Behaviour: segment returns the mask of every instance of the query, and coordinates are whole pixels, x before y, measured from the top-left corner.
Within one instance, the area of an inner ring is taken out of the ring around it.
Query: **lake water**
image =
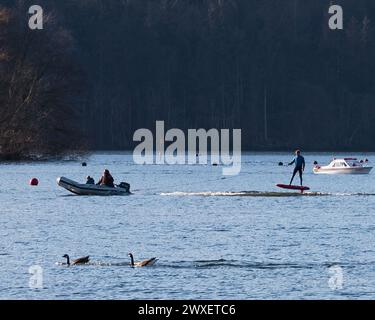
[[[306,154],[307,166],[305,182],[316,196],[256,196],[249,191],[280,192],[274,184],[289,182],[291,167],[278,167],[278,161],[289,162],[293,156],[285,153],[250,153],[243,156],[241,175],[230,177],[222,177],[222,167],[198,165],[175,166],[161,165],[138,166],[134,164],[130,154],[109,153],[93,155],[87,159],[88,167],[82,167],[79,162],[70,161],[0,165],[3,180],[0,189],[0,299],[350,299],[375,299],[375,182],[374,173],[362,176],[317,176],[312,173],[313,160],[328,164],[333,154]],[[82,182],[88,174],[98,178],[104,168],[110,168],[117,182],[126,181],[132,185],[133,195],[112,197],[83,197],[71,195],[56,184],[56,177],[63,176]],[[57,264],[67,252],[73,258],[90,255],[90,265],[68,267]],[[159,260],[155,267],[130,269],[128,252],[133,252],[136,261],[157,256]],[[29,268],[35,264],[43,268],[43,288],[36,289],[30,286]],[[39,187],[30,187],[27,180],[36,176],[40,181]],[[351,155],[363,158],[375,159],[375,154]]]

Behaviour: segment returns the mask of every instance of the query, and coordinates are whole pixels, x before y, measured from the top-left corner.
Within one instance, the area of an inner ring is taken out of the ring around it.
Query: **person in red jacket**
[[[109,170],[106,169],[103,174],[101,178],[97,184],[98,185],[110,187],[114,187],[114,180],[112,176],[109,171]]]

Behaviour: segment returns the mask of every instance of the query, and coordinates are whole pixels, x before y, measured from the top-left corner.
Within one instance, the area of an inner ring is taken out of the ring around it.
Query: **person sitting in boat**
[[[305,160],[303,156],[301,155],[301,151],[299,150],[298,149],[295,153],[296,156],[295,157],[292,162],[287,165],[291,165],[295,164],[295,168],[293,172],[292,179],[291,177],[290,185],[292,185],[292,183],[297,172],[299,173],[301,186],[303,185],[303,173],[305,169]]]
[[[112,176],[109,171],[109,170],[106,169],[103,174],[101,178],[97,184],[98,185],[110,187],[114,187],[114,180]]]
[[[88,176],[87,179],[86,184],[90,185],[94,185],[95,184],[95,180],[90,176]]]

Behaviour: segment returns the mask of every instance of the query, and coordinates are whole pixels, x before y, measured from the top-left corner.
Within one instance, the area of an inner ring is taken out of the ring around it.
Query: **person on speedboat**
[[[95,185],[95,180],[90,176],[89,176],[85,179],[87,179],[86,184],[91,185]]]
[[[114,187],[114,180],[112,176],[109,171],[109,170],[106,169],[103,174],[101,178],[97,184],[97,185],[110,187]]]
[[[298,149],[295,153],[295,157],[292,162],[287,165],[291,165],[295,164],[295,166],[292,177],[290,183],[291,186],[292,184],[292,183],[294,179],[297,172],[299,173],[301,186],[303,185],[303,173],[305,169],[305,160],[303,156],[301,155],[301,151],[299,150]]]

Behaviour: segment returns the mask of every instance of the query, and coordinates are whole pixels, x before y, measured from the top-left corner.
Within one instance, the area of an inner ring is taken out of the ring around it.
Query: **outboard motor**
[[[130,184],[123,182],[121,182],[118,186],[118,187],[126,190],[126,192],[130,193]]]

